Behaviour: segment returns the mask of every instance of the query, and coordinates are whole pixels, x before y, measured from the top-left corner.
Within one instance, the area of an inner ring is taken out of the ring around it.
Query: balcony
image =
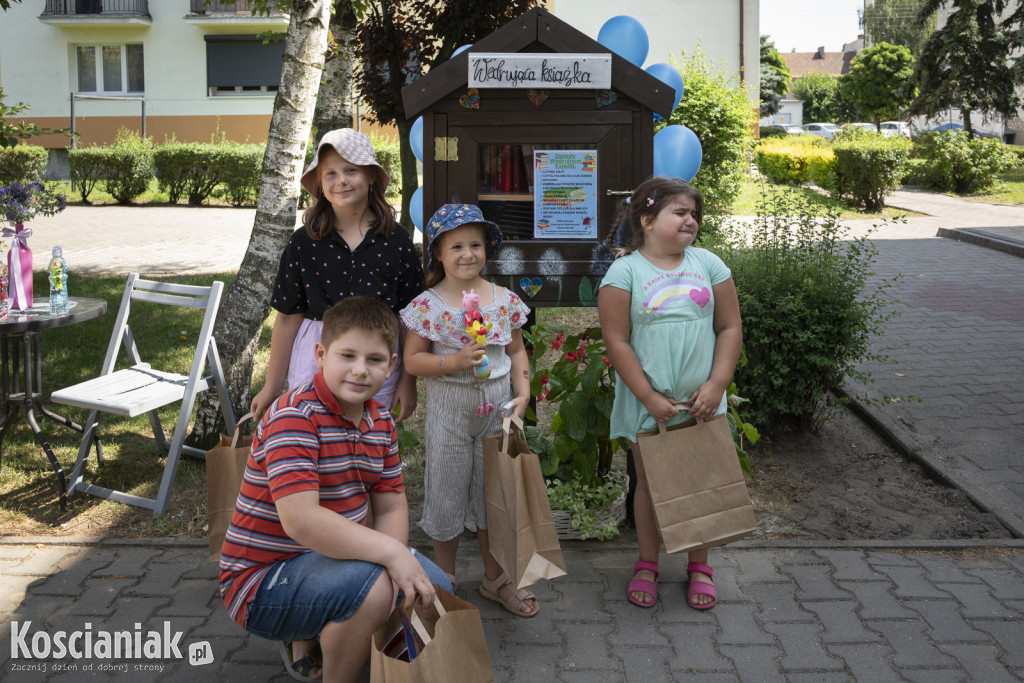
[[[255,11],[257,3],[246,0],[190,0],[189,14],[184,17],[189,23],[220,26],[227,24],[239,24],[255,28],[266,28],[275,29],[288,27],[288,14],[274,8],[269,16],[260,14]]]
[[[43,23],[67,27],[77,27],[85,25],[150,25],[152,21],[147,0],[46,0],[44,10],[38,19]]]

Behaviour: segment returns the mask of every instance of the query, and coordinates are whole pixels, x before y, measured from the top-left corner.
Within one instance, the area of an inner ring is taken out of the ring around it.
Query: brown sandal
[[[511,579],[504,573],[491,582],[485,578],[480,582],[479,593],[485,598],[497,602],[510,612],[520,617],[529,618],[535,616],[539,611],[539,602],[529,588],[516,589],[506,598],[501,597],[501,589],[506,585],[513,585]],[[522,611],[522,604],[528,600],[534,600],[537,606],[535,610],[531,612]]]

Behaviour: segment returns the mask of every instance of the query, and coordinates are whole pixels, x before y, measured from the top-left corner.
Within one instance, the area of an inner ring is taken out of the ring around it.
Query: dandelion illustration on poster
[[[596,150],[534,150],[534,191],[535,215],[534,238],[581,239],[597,239],[597,154]]]

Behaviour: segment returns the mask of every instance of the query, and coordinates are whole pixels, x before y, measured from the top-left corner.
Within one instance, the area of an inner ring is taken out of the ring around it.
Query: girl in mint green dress
[[[603,280],[598,295],[598,309],[604,338],[617,378],[610,437],[628,437],[636,448],[637,433],[656,431],[658,422],[673,424],[697,417],[708,419],[726,410],[725,392],[739,358],[742,336],[738,299],[729,268],[712,252],[692,246],[702,221],[703,200],[700,192],[682,180],[656,177],[643,181],[623,207],[623,218],[628,218],[627,254],[613,262]],[[642,607],[652,607],[657,601],[658,560],[661,542],[641,457],[635,457],[638,482],[633,502],[640,556],[628,588],[628,600]],[[689,552],[688,604],[695,609],[708,609],[716,603],[712,569],[707,565],[708,549]],[[690,403],[689,413],[677,406],[678,401]],[[609,245],[615,244],[617,227],[608,238]]]

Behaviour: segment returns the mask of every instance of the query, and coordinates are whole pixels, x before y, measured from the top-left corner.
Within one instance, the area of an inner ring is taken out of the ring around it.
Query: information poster
[[[598,191],[597,150],[534,150],[534,214],[535,218],[534,237],[540,239],[546,238],[569,239],[597,239],[597,195]]]

